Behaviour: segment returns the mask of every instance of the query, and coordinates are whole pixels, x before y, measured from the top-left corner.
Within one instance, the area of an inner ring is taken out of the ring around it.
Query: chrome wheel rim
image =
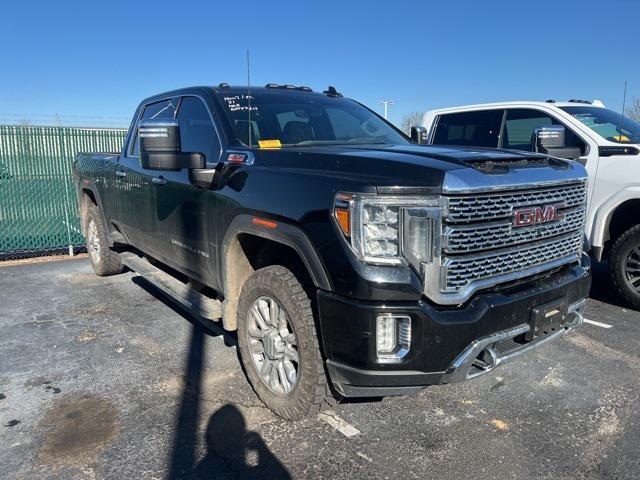
[[[288,315],[275,299],[267,296],[261,296],[253,302],[248,313],[246,335],[252,361],[261,380],[270,391],[278,395],[287,395],[293,390],[297,382],[299,368],[299,355],[297,347],[297,340],[289,321]]]
[[[95,264],[99,263],[100,259],[100,247],[99,238],[98,234],[97,227],[94,220],[90,220],[88,227],[87,242],[88,252],[90,256],[93,263]]]
[[[640,293],[640,246],[636,246],[631,250],[627,256],[624,267],[626,279],[633,290]]]

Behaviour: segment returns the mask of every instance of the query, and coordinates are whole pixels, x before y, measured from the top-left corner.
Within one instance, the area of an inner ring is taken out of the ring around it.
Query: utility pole
[[[394,104],[394,101],[392,100],[383,100],[378,102],[384,105],[384,118],[387,119],[388,119],[388,106]]]
[[[68,249],[69,256],[74,257],[74,250],[71,238],[71,232],[70,217],[68,209],[71,202],[68,190],[68,185],[71,178],[66,178],[64,182],[65,190],[65,204],[64,208],[66,228],[67,229]],[[58,128],[58,135],[62,160],[67,162],[65,143],[65,136],[62,127],[61,119],[59,114],[56,114],[56,121]]]

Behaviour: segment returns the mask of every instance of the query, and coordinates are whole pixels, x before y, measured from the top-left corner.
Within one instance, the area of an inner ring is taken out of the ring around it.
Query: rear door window
[[[487,110],[485,111],[474,111],[440,115],[438,121],[434,137],[433,144],[497,148],[499,143],[500,130],[503,116],[503,110]]]
[[[553,125],[560,125],[565,127],[565,145],[568,147],[580,147],[582,155],[586,153],[586,145],[575,133],[553,117],[537,110],[529,109],[508,109],[505,121],[502,146],[503,148],[527,151],[535,151],[533,136],[536,128]]]
[[[144,108],[140,119],[154,118],[167,119],[174,119],[179,101],[178,97],[148,104]],[[133,135],[133,141],[130,147],[131,156],[135,157],[139,157],[139,144],[138,140],[137,123]]]

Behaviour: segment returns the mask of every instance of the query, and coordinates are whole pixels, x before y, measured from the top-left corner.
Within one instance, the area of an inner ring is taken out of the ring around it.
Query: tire
[[[636,309],[640,309],[640,225],[637,225],[623,233],[614,243],[611,248],[609,255],[609,269],[612,282],[618,294],[627,304]]]
[[[326,376],[309,297],[293,273],[282,266],[269,266],[256,271],[246,281],[240,294],[238,306],[238,342],[241,360],[250,383],[261,401],[276,414],[288,420],[296,420],[330,407],[334,401]],[[296,369],[294,383],[291,372],[291,368]],[[283,359],[274,358],[281,354]]]
[[[92,266],[96,274],[100,276],[107,276],[122,273],[124,269],[123,265],[118,254],[109,248],[104,223],[98,207],[93,204],[89,206],[87,213],[85,227],[87,249]]]

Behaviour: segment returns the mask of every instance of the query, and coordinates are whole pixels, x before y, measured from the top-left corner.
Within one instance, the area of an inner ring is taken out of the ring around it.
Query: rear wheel
[[[318,411],[324,406],[329,406],[332,397],[328,384],[316,332],[314,319],[309,298],[292,272],[282,266],[269,266],[255,272],[246,280],[240,295],[238,309],[238,341],[242,362],[249,380],[260,399],[278,415],[291,420],[298,419]]]
[[[103,276],[112,275],[120,273],[125,269],[118,254],[109,248],[104,224],[99,210],[96,205],[91,205],[87,212],[85,228],[87,249],[92,266],[96,274]]]
[[[616,240],[611,248],[609,259],[609,265],[611,278],[616,289],[620,296],[631,306],[640,310],[640,224],[628,230],[624,233]]]

